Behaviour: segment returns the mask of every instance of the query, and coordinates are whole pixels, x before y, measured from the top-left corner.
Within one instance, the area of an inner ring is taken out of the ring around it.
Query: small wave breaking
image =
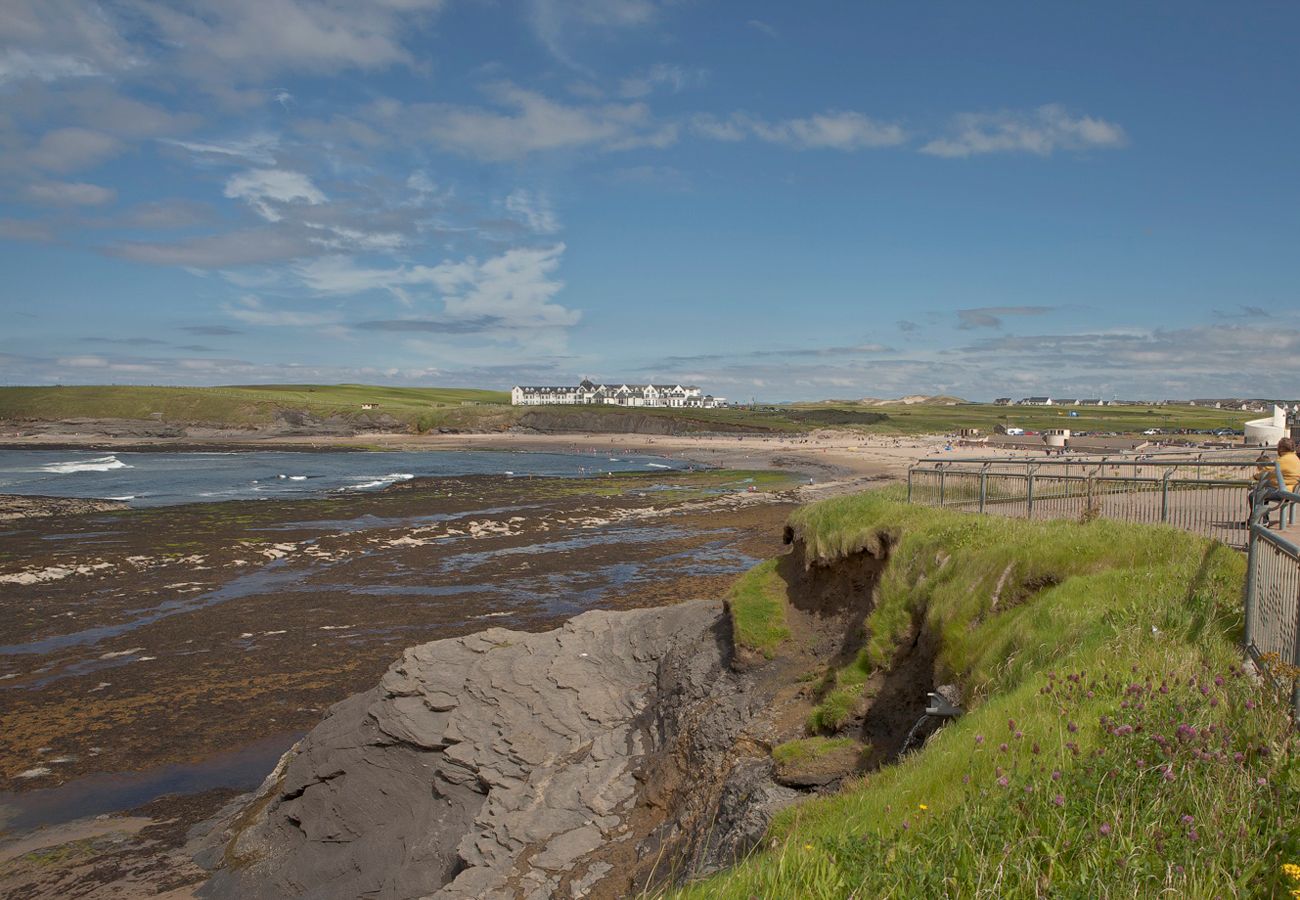
[[[365,490],[377,488],[386,487],[397,482],[412,480],[415,476],[409,473],[393,473],[380,477],[375,477],[358,484],[343,488],[343,490]]]
[[[121,461],[113,455],[87,460],[77,460],[64,462],[52,463],[41,467],[41,471],[56,474],[71,474],[85,472],[104,472],[113,470],[133,467]]]

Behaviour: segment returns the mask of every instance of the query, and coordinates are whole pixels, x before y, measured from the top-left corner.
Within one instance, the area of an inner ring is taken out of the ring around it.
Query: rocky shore
[[[213,875],[197,894],[212,900],[297,896],[332,898],[621,898],[674,885],[737,863],[762,840],[775,812],[811,793],[835,790],[844,777],[876,768],[896,758],[914,734],[933,672],[925,634],[892,674],[865,692],[869,699],[838,727],[869,739],[811,761],[775,759],[774,748],[803,735],[826,661],[855,653],[889,545],[885,539],[829,566],[807,565],[799,537],[786,534],[795,547],[780,563],[780,578],[790,586],[789,641],[770,659],[736,647],[730,611],[724,603],[700,600],[663,608],[588,612],[551,631],[537,634],[498,628],[409,648],[372,689],[333,706],[318,726],[286,753],[258,791],[237,799],[193,833],[189,851]]]
[[[25,495],[0,494],[0,521],[71,515],[77,515],[126,509],[129,505],[123,501]]]
[[[685,858],[693,868],[712,868],[750,848],[767,822],[724,823],[705,839],[693,826],[703,773],[719,773],[738,735],[767,698],[746,678],[730,671],[730,635],[720,603],[699,601],[661,609],[585,613],[553,631],[538,634],[496,629],[410,648],[373,689],[334,706],[321,724],[287,754],[259,792],[228,806],[203,839],[199,859],[217,871],[200,895],[215,898],[492,897],[625,896],[635,881],[669,874]],[[797,792],[778,788],[769,807],[794,798]],[[681,790],[687,763],[695,775],[690,793]]]

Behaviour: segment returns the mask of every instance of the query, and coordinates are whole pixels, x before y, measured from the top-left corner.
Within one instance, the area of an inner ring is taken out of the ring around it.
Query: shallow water
[[[90,775],[54,787],[16,793],[0,791],[0,835],[62,824],[83,817],[132,809],[169,794],[191,794],[219,788],[247,791],[256,788],[273,768],[281,755],[301,736],[302,732],[289,732],[268,737],[237,749],[218,754],[196,763],[164,766],[140,772]]]
[[[301,499],[341,492],[362,492],[376,490],[417,477],[476,475],[539,476],[577,476],[687,468],[687,463],[653,456],[631,456],[612,459],[585,454],[479,451],[362,452],[237,451],[224,453],[188,452],[126,452],[35,450],[0,450],[0,493],[123,500],[135,508],[242,499]]]

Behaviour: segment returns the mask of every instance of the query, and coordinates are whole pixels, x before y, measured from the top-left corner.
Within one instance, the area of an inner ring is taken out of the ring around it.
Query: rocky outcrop
[[[741,733],[770,696],[730,670],[730,633],[720,604],[699,601],[666,608],[582,614],[555,631],[533,634],[497,629],[409,648],[376,688],[342,702],[284,757],[259,791],[232,804],[194,840],[198,860],[215,873],[199,895],[210,898],[335,898],[624,896],[644,885],[730,864],[760,840],[772,811],[799,795],[771,783],[765,751],[747,750]]]
[[[123,501],[27,495],[0,495],[0,521],[70,515],[79,515],[91,513],[121,510],[128,508],[128,504]]]

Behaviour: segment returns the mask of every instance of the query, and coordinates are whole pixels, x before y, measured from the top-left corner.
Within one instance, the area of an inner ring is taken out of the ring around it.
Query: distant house
[[[581,383],[575,386],[514,386],[511,392],[511,405],[615,405],[627,407],[712,408],[726,406],[725,398],[705,394],[698,386],[675,384],[638,384],[598,385],[585,378]]]
[[[1073,406],[1078,405],[1078,401],[1075,399],[1061,399],[1054,401],[1056,406]]]
[[[1012,404],[1012,399],[1008,397],[1004,397],[995,399],[994,405],[1003,406],[1008,406]]]
[[[1090,399],[1080,399],[1077,405],[1082,406],[1103,406],[1104,402],[1100,399],[1096,398]]]
[[[361,410],[372,410],[378,408],[380,404],[372,402],[367,403],[361,403]]]
[[[1020,405],[1035,406],[1051,406],[1055,404],[1051,397],[1031,397],[1025,398],[1020,401]]]

